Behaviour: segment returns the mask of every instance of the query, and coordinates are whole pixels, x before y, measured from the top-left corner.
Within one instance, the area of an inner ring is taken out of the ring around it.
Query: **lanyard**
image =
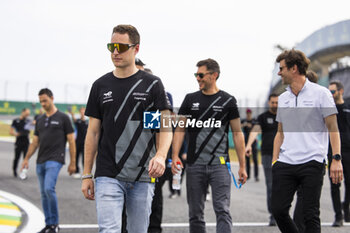
[[[234,175],[233,174],[231,170],[231,167],[230,162],[226,162],[227,167],[230,175],[232,176],[233,180],[234,183],[237,189],[240,189],[242,185],[242,183],[237,184],[237,182]]]

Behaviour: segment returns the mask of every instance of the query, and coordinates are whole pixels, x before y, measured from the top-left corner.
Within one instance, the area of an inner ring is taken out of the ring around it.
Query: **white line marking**
[[[0,225],[0,232],[3,233],[11,233],[15,232],[16,228],[17,227],[9,226]]]
[[[26,233],[40,231],[45,225],[45,219],[43,214],[40,209],[39,209],[34,205],[28,201],[22,198],[10,193],[5,192],[0,190],[0,195],[4,197],[20,207],[21,208],[26,212],[28,220],[26,225],[22,228],[22,233]]]
[[[21,212],[18,210],[8,209],[4,208],[0,208],[0,215],[4,215],[17,217],[21,217]]]
[[[61,224],[59,225],[61,229],[83,229],[94,228],[98,228],[98,224]],[[242,222],[240,223],[233,223],[232,225],[235,227],[257,227],[268,226],[268,222]],[[189,223],[164,223],[160,225],[164,228],[172,228],[189,227]],[[332,222],[325,222],[320,224],[323,226],[332,226]],[[216,227],[216,223],[206,223],[206,227]],[[344,226],[349,227],[350,227],[350,223],[344,223]]]

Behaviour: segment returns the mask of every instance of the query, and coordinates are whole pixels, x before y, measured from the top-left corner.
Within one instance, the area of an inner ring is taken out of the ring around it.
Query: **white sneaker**
[[[79,173],[75,173],[71,176],[76,179],[80,179],[81,178],[81,174]]]
[[[206,201],[210,201],[211,199],[210,193],[206,194]]]

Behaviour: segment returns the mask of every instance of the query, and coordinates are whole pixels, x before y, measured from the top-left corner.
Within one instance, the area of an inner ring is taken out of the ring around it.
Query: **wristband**
[[[90,173],[84,175],[82,175],[81,180],[88,179],[92,179],[93,177],[94,176]]]

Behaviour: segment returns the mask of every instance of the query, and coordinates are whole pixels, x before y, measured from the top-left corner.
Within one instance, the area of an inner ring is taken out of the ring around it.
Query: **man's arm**
[[[162,123],[159,134],[159,139],[158,148],[155,156],[150,160],[149,165],[149,176],[155,178],[162,176],[164,172],[165,168],[165,162],[167,155],[169,149],[171,144],[172,138],[172,128],[163,128]],[[171,114],[169,110],[165,110],[161,111],[161,122],[163,122],[163,118],[168,118],[172,115]]]
[[[177,163],[180,162],[182,169],[183,167],[183,165],[179,157],[179,153],[185,137],[185,126],[183,126],[177,125],[174,135],[172,145],[172,173],[175,174],[179,171],[177,167]],[[185,122],[186,125],[187,118],[183,116],[180,116],[178,122]]]
[[[70,159],[70,163],[68,167],[68,171],[69,175],[75,173],[76,169],[76,146],[74,137],[74,133],[69,133],[71,134],[67,134],[67,140],[69,145]]]
[[[33,138],[32,142],[29,147],[26,155],[23,161],[21,167],[21,171],[24,168],[29,168],[29,160],[31,157],[35,152],[39,145],[39,140],[38,136],[34,135]]]
[[[72,110],[71,108],[69,111],[69,112],[72,118],[72,120],[75,124],[76,122],[76,120],[75,115]]]
[[[238,172],[239,176],[239,180],[241,184],[245,183],[247,179],[247,174],[245,168],[245,145],[243,131],[242,133],[240,120],[241,119],[238,118],[230,120],[230,124],[232,131],[233,135],[233,139],[235,147],[239,162],[239,167],[240,167]]]
[[[280,151],[280,148],[283,142],[284,138],[282,123],[279,122],[277,132],[274,139],[273,149],[273,153],[272,162],[273,164],[276,160],[277,161]]]
[[[261,134],[261,128],[259,124],[255,124],[250,132],[247,144],[245,150],[245,152],[247,156],[251,155],[252,151],[252,145],[256,139],[256,137],[257,137],[260,132]]]
[[[341,149],[340,148],[340,137],[337,122],[337,117],[335,114],[328,116],[324,119],[329,132],[330,142],[332,149],[333,155],[338,154],[340,154]],[[334,159],[333,158],[332,163],[330,169],[330,176],[332,180],[333,183],[336,184],[341,182],[343,178],[343,169],[342,165],[341,160],[338,161]]]
[[[83,175],[87,175],[91,174],[93,165],[95,158],[95,154],[97,153],[98,143],[100,137],[101,129],[101,122],[100,120],[96,118],[90,117],[85,141],[84,156],[84,168]],[[93,200],[95,199],[94,194],[94,183],[92,178],[87,178],[89,179],[83,179],[82,182],[82,191],[86,199]]]
[[[16,132],[14,128],[12,127],[10,127],[9,134],[16,137],[20,136],[20,133]]]

